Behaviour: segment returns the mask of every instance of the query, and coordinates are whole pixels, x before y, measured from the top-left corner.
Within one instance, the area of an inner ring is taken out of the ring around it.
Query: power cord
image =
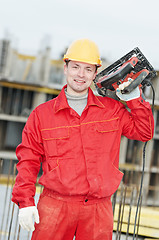
[[[133,240],[135,239],[136,226],[138,214],[138,211],[141,199],[142,191],[143,183],[144,173],[145,167],[145,163],[146,147],[148,142],[149,141],[145,142],[143,149],[143,163],[142,172],[141,179],[140,188],[137,204],[135,219],[134,228],[133,236]],[[147,81],[147,86],[151,86],[152,90],[152,114],[154,114],[154,104],[155,96],[155,92],[154,88],[152,84],[148,79]]]

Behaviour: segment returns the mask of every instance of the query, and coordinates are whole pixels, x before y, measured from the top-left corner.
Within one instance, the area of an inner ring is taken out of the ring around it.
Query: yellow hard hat
[[[65,55],[64,56],[63,60],[66,62],[70,60],[76,61],[83,62],[96,65],[98,67],[100,67],[102,62],[101,63],[100,57],[99,50],[96,44],[92,41],[88,39],[81,39],[73,42],[68,49]]]

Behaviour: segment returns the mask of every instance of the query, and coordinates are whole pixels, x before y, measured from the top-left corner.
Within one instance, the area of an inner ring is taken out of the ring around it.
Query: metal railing
[[[11,160],[6,160],[0,159],[0,193],[1,197],[0,206],[0,240],[31,240],[31,232],[28,232],[21,229],[18,223],[18,208],[11,200],[12,188],[13,188],[16,176],[16,165],[17,161],[10,159]],[[124,239],[126,240],[131,237],[133,232],[134,212],[136,207],[138,195],[138,187],[134,186],[129,187],[121,184],[118,190],[112,197],[112,203],[114,218],[114,232],[113,239],[118,240],[123,239],[122,231],[124,233]],[[140,222],[141,204],[142,201],[140,201],[140,204],[138,217],[136,231],[136,239],[138,239],[138,235]],[[41,186],[37,184],[37,192],[35,198],[35,202],[37,203],[40,194],[42,190]],[[8,174],[4,174],[3,171],[4,161],[9,161]]]

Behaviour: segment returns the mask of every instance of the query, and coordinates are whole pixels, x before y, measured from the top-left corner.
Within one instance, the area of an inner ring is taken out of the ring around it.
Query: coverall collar
[[[55,105],[55,113],[61,110],[68,108],[70,108],[70,106],[68,104],[67,99],[65,93],[65,89],[67,86],[66,84],[62,89],[56,100]],[[102,108],[106,108],[105,107],[99,99],[95,96],[90,88],[89,87],[88,96],[87,107],[88,107],[92,105]]]

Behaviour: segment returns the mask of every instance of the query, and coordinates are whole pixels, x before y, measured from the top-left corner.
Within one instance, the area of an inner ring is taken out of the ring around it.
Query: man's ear
[[[68,67],[65,63],[64,68],[64,73],[66,76],[68,68]]]
[[[96,78],[97,72],[97,70],[94,74],[94,80]]]

